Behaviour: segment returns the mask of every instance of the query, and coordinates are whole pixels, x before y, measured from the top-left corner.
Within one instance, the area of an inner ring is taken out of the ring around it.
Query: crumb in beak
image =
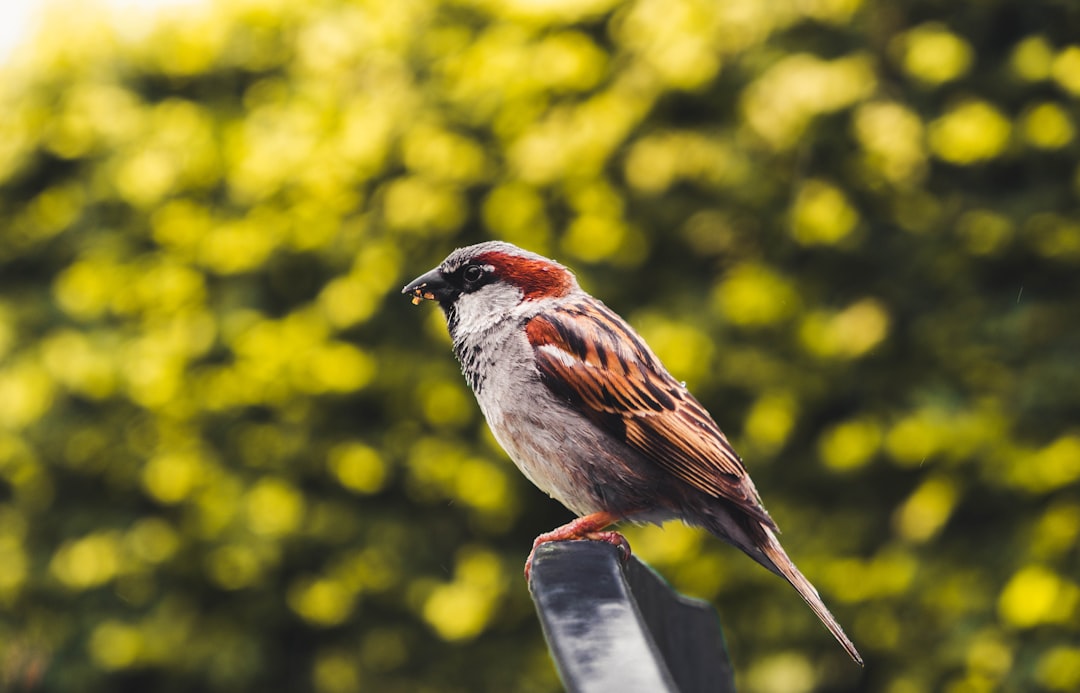
[[[419,305],[424,299],[429,300],[436,300],[435,294],[430,291],[425,291],[424,286],[420,286],[413,290],[413,295],[410,302],[414,305]]]

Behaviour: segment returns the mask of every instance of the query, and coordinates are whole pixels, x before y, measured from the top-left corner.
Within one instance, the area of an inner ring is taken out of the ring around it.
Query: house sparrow
[[[527,580],[536,547],[550,541],[590,539],[614,543],[629,557],[629,546],[621,534],[604,529],[622,520],[660,523],[674,518],[704,528],[790,582],[853,659],[862,665],[862,658],[812,586],[785,553],[776,536],[778,528],[764,507],[743,463],[711,416],[680,382],[673,378],[638,334],[624,320],[579,287],[574,275],[559,263],[504,242],[487,242],[455,250],[436,268],[407,284],[403,290],[417,305],[424,299],[438,302],[446,317],[454,352],[497,441],[529,480],[580,517],[536,538],[525,569]]]

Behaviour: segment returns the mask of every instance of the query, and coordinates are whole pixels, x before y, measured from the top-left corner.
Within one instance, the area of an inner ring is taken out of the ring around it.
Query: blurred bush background
[[[1080,7],[1067,1],[616,0],[226,0],[177,9],[150,26],[77,9],[50,13],[26,58],[4,69],[0,97],[0,688],[21,691],[558,691],[520,568],[533,538],[570,515],[527,484],[492,441],[452,358],[439,311],[411,308],[398,289],[459,245],[498,237],[556,257],[577,270],[584,286],[624,314],[710,409],[742,452],[793,554],[868,658],[865,672],[853,666],[788,586],[720,542],[678,525],[630,530],[633,547],[679,589],[717,605],[743,691],[1072,691],[1080,688],[1080,145]]]

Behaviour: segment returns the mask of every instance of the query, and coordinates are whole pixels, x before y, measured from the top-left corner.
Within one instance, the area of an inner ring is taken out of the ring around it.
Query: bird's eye
[[[463,276],[466,281],[471,283],[479,281],[484,276],[484,269],[478,265],[467,265],[463,271]]]

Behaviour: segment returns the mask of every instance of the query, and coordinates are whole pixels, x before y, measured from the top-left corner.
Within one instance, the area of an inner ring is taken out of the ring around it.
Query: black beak
[[[437,268],[420,276],[405,286],[402,290],[402,294],[412,294],[412,303],[417,306],[423,299],[436,301],[443,303],[452,298],[455,292],[453,288],[445,279],[441,271]]]

